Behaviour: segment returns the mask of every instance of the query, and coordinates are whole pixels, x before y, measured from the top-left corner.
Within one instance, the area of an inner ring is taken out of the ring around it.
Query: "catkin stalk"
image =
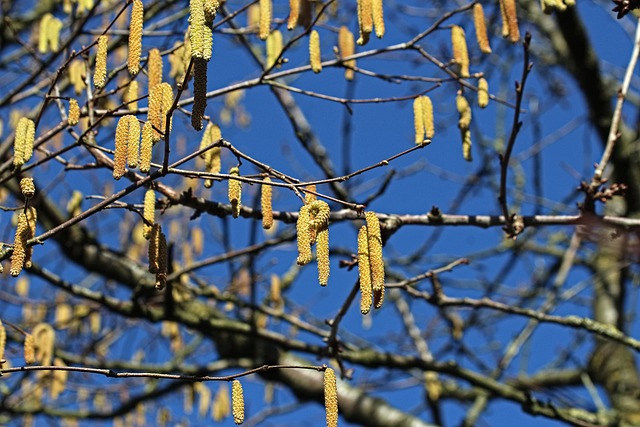
[[[262,227],[266,230],[270,229],[273,225],[272,193],[273,187],[270,185],[272,181],[270,177],[265,177],[265,178],[261,187],[261,199],[262,221]]]
[[[320,40],[319,33],[315,30],[313,30],[310,35],[309,42],[309,52],[310,64],[311,68],[314,73],[319,73],[322,69],[321,57],[320,46]]]
[[[99,89],[104,87],[106,83],[107,69],[107,59],[108,35],[103,35],[98,38],[97,51],[95,61],[95,67],[93,80],[94,82],[94,86]]]
[[[476,37],[477,42],[482,52],[488,54],[492,52],[489,41],[487,33],[485,17],[483,8],[481,3],[476,3],[473,8],[474,22]]]
[[[324,372],[324,392],[326,416],[326,423],[327,427],[337,427],[338,423],[338,405],[337,382],[335,372],[332,368],[326,368]]]
[[[141,0],[133,0],[130,22],[128,45],[128,70],[131,75],[137,75],[140,68],[140,60],[142,49],[142,37],[144,13],[144,6]]]

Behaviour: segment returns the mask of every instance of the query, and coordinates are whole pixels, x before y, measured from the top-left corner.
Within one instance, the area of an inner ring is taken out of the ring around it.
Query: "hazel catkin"
[[[360,34],[360,36],[356,43],[359,45],[366,45],[370,37],[370,34],[373,30],[373,10],[372,0],[357,0],[357,10]]]
[[[503,36],[506,37],[508,36],[509,40],[513,43],[517,43],[520,38],[518,23],[517,19],[516,4],[515,0],[500,0],[500,5],[502,14],[503,22]]]
[[[415,140],[415,145],[422,145],[424,142],[425,128],[424,124],[424,120],[423,105],[421,97],[414,98],[413,107],[414,120]]]
[[[35,340],[32,334],[26,334],[24,344],[24,358],[26,364],[32,364],[36,362],[35,353]]]
[[[107,71],[107,58],[108,36],[102,35],[98,38],[97,51],[95,61],[95,66],[93,79],[95,87],[99,89],[104,87],[106,83]]]
[[[229,179],[228,184],[228,195],[229,201],[231,205],[232,214],[233,218],[237,218],[239,216],[241,208],[241,203],[242,181],[234,179]],[[229,175],[234,176],[239,176],[239,169],[236,165],[229,170]]]
[[[489,38],[488,38],[485,18],[484,11],[481,3],[476,3],[473,8],[474,23],[477,43],[480,48],[481,52],[488,54],[492,52],[489,42]]]
[[[74,126],[78,124],[80,116],[80,108],[77,100],[73,98],[72,97],[69,101],[69,108],[67,122],[69,126]]]
[[[355,46],[354,37],[350,30],[345,26],[341,26],[339,30],[338,39],[338,44],[340,57],[343,58],[351,56],[355,53]],[[353,80],[354,76],[354,69],[356,65],[356,60],[354,59],[344,61],[345,71],[345,80]]]
[[[315,30],[313,30],[310,35],[309,42],[309,52],[310,64],[311,68],[314,73],[319,73],[322,69],[319,33]]]
[[[383,38],[385,31],[384,17],[383,10],[383,0],[371,0],[372,4],[372,17],[376,35],[379,38]]]
[[[297,26],[300,14],[301,0],[289,0],[290,11],[287,22],[287,30],[293,30]]]
[[[464,29],[454,24],[451,29],[451,35],[454,59],[454,61],[460,66],[460,77],[469,77],[469,58],[468,51]]]
[[[330,273],[329,243],[329,234],[327,225],[324,225],[317,229],[316,240],[316,253],[318,273],[318,279],[321,286],[327,286]]]
[[[21,192],[24,198],[26,199],[30,199],[34,196],[35,192],[35,188],[34,181],[32,177],[26,177],[21,179],[20,184]]]
[[[272,0],[259,0],[260,11],[259,20],[259,38],[262,40],[266,40],[270,32],[271,23],[272,19]]]
[[[145,193],[143,207],[143,216],[144,220],[143,229],[143,237],[148,240],[151,236],[152,227],[155,222],[155,212],[156,198],[154,189],[149,188]]]
[[[11,276],[16,277],[18,276],[24,267],[25,260],[26,256],[27,242],[30,230],[29,228],[27,216],[25,213],[21,212],[18,216],[18,221],[14,241],[14,248],[11,258],[11,263],[10,272]]]
[[[130,168],[137,168],[139,160],[140,144],[140,125],[138,121],[135,116],[131,115],[127,115],[128,119],[127,157],[127,163]]]
[[[235,424],[239,425],[244,422],[244,398],[242,385],[240,381],[234,380],[232,383],[232,412]]]
[[[140,68],[140,60],[142,49],[142,37],[144,13],[144,6],[141,0],[133,0],[130,21],[128,45],[128,70],[131,75],[137,75]]]
[[[280,64],[276,63],[282,51],[283,45],[283,39],[282,34],[279,30],[275,30],[271,32],[266,40],[266,68],[268,69]]]
[[[370,263],[371,267],[372,287],[374,291],[378,291],[384,289],[384,282],[385,278],[384,267],[384,262],[382,252],[382,241],[379,220],[374,212],[366,212],[365,217],[367,229],[367,233]]]
[[[137,110],[138,106],[138,102],[137,100],[139,96],[138,94],[139,90],[139,85],[137,80],[132,80],[129,84],[124,93],[123,98],[123,102],[126,103],[127,107],[129,111],[133,111]]]
[[[324,372],[324,392],[326,416],[326,423],[327,427],[337,427],[338,423],[338,405],[337,382],[335,371],[331,368],[326,368]]]
[[[360,229],[358,235],[358,261],[359,281],[361,296],[360,310],[363,315],[367,314],[370,310],[373,299],[372,295],[371,268],[370,263],[367,230],[366,226],[363,225]]]
[[[114,179],[119,180],[124,174],[126,169],[127,153],[127,147],[129,136],[129,121],[128,116],[124,116],[119,119],[116,129],[115,136],[114,165],[113,174]]]
[[[262,227],[266,230],[270,229],[273,225],[272,193],[273,189],[271,185],[271,177],[265,177],[261,186],[261,200],[262,222]]]
[[[309,205],[303,205],[300,209],[296,225],[298,254],[297,261],[297,265],[305,265],[312,261],[312,256],[311,247],[310,228]]]
[[[159,49],[154,48],[149,51],[148,58],[148,87],[151,88],[155,87],[158,84],[162,83],[163,65],[162,58]]]
[[[142,173],[148,173],[150,170],[152,155],[153,146],[154,140],[154,131],[151,123],[152,122],[148,121],[143,124],[142,132],[140,148],[140,163],[139,168]]]
[[[486,79],[483,77],[478,80],[478,105],[480,108],[484,108],[488,105],[489,101],[488,83]]]
[[[15,167],[19,167],[26,163],[32,156],[35,137],[35,123],[30,119],[22,116],[19,120],[16,128],[14,142],[14,156],[13,163]]]
[[[213,39],[212,26],[211,28],[212,21],[208,21],[205,13],[205,9],[203,0],[191,0],[189,5],[190,9],[189,25],[190,23],[189,37],[191,48],[191,57],[194,59],[200,59],[206,61],[210,61],[212,54]]]

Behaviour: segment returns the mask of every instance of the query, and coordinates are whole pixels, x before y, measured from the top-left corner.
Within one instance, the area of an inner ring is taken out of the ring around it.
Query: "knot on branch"
[[[617,19],[621,19],[623,17],[632,10],[640,8],[640,0],[613,0],[615,7],[611,10],[617,13]]]

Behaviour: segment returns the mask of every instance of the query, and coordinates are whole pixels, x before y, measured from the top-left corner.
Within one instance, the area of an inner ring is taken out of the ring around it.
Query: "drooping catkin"
[[[363,315],[369,313],[372,303],[372,295],[371,268],[370,263],[367,230],[366,226],[363,225],[360,229],[358,235],[358,262],[359,280],[361,296],[360,310]]]
[[[73,98],[72,97],[69,101],[69,108],[67,122],[69,126],[74,126],[78,124],[80,116],[80,108],[77,100]]]
[[[373,29],[373,10],[372,0],[357,0],[357,9],[359,26],[360,36],[356,43],[359,45],[365,45],[369,42],[370,34]]]
[[[25,211],[27,219],[28,229],[26,239],[27,241],[32,238],[36,236],[37,213],[35,207],[29,206]],[[32,264],[33,246],[29,246],[25,244],[25,253],[24,268],[31,268]]]
[[[24,267],[25,259],[26,258],[27,242],[30,232],[27,215],[22,211],[18,216],[18,221],[14,241],[14,249],[11,258],[10,274],[14,277],[18,276]]]
[[[4,326],[0,320],[0,366],[1,366],[4,360],[5,349],[6,345],[6,330]]]
[[[374,291],[378,291],[384,288],[385,273],[384,272],[384,262],[382,252],[382,241],[379,220],[374,212],[366,212],[365,217],[367,228],[367,233],[369,253],[369,258],[371,267],[372,287]]]
[[[515,0],[500,0],[500,5],[502,14],[503,22],[503,29],[502,33],[503,37],[508,37],[512,43],[516,43],[520,40],[520,36],[517,18],[516,5]]]
[[[194,87],[193,91],[194,97],[194,103],[192,108],[191,123],[193,128],[198,131],[203,129],[202,122],[205,113],[207,100],[206,96],[207,82],[207,62],[202,59],[194,59]]]
[[[128,116],[124,116],[119,119],[116,129],[115,136],[114,167],[113,172],[114,179],[119,180],[124,175],[126,167],[127,157],[127,148],[129,132],[129,120]]]
[[[434,135],[435,131],[434,124],[433,105],[431,99],[427,96],[421,96],[422,103],[423,121],[424,121],[425,135],[426,139],[430,142]]]
[[[467,161],[472,161],[472,155],[471,150],[472,146],[472,142],[470,129],[461,129],[462,144],[462,148],[463,158]]]
[[[232,383],[232,411],[235,424],[239,425],[244,422],[244,398],[242,385],[240,381],[234,380]]]
[[[143,216],[144,220],[143,231],[143,237],[148,240],[151,236],[152,227],[155,222],[155,210],[156,200],[155,191],[150,188],[145,192],[144,201]]]
[[[144,13],[144,6],[141,0],[133,0],[130,21],[128,45],[128,70],[131,75],[137,75],[140,69],[140,60],[142,49],[142,37]]]
[[[338,405],[337,382],[335,371],[331,368],[326,368],[324,372],[324,392],[326,416],[326,423],[327,427],[337,427],[338,423]]]
[[[259,20],[259,38],[262,40],[266,40],[270,32],[272,17],[272,0],[259,0],[260,11]]]
[[[127,150],[127,163],[130,168],[136,168],[138,164],[139,160],[140,144],[140,125],[138,121],[135,116],[131,115],[127,115],[128,119],[128,127]]]
[[[350,30],[345,26],[341,26],[339,30],[338,39],[339,53],[341,58],[352,56],[355,52],[355,46],[354,37]],[[345,71],[345,80],[353,80],[354,76],[354,69],[356,65],[356,59],[352,59],[350,60],[344,61]]]
[[[107,59],[108,35],[102,35],[98,38],[97,51],[95,61],[95,66],[93,79],[95,87],[99,89],[104,87],[106,83],[107,71]]]
[[[151,230],[151,234],[149,240],[148,252],[149,268],[149,273],[157,273],[159,270],[160,245],[160,241],[162,233],[162,229],[160,225],[156,223],[154,223]]]
[[[159,49],[154,48],[149,51],[148,58],[148,87],[151,88],[155,87],[158,84],[162,83],[163,65],[162,58]]]
[[[290,11],[287,23],[287,30],[293,30],[297,26],[300,14],[301,0],[289,0]]]
[[[189,21],[190,27],[189,36],[191,47],[191,55],[193,59],[200,59],[205,61],[209,61],[212,55],[213,38],[211,23],[207,21],[203,0],[190,0],[190,14]]]
[[[137,100],[139,96],[138,94],[139,90],[139,85],[137,80],[132,80],[129,84],[127,88],[124,93],[123,100],[127,105],[128,110],[133,111],[138,110],[138,102]]]
[[[321,57],[320,46],[320,40],[319,33],[315,30],[313,30],[310,35],[309,42],[309,50],[310,66],[314,73],[319,73],[322,69]]]
[[[492,52],[488,38],[485,17],[483,8],[481,3],[476,3],[473,8],[474,22],[476,37],[477,42],[482,52],[487,54]]]
[[[329,243],[329,237],[328,226],[324,225],[317,229],[316,242],[316,253],[318,273],[318,279],[321,286],[327,286],[330,273]]]
[[[325,202],[320,200],[314,200],[309,203],[310,227],[316,230],[319,230],[324,227],[328,227],[330,216],[330,209],[329,205]]]
[[[40,20],[38,31],[38,51],[41,53],[47,53],[49,41],[48,40],[48,33],[47,29],[51,21],[55,17],[50,13],[45,13]]]
[[[150,121],[144,123],[142,130],[142,134],[140,150],[140,166],[139,168],[142,173],[148,173],[150,170],[150,165],[152,157],[152,152],[154,140],[154,131]]]
[[[164,233],[160,232],[159,237],[157,244],[158,248],[158,255],[157,262],[158,268],[156,272],[156,278],[155,289],[161,290],[165,288],[166,284],[167,275],[168,269],[168,251],[166,239]]]
[[[84,89],[86,85],[85,82],[86,65],[84,61],[79,59],[75,59],[77,60],[73,60],[69,66],[69,82],[73,85],[76,95],[79,95]]]
[[[154,142],[158,142],[161,138],[162,124],[162,118],[163,90],[161,85],[157,85],[150,88],[148,100],[148,112],[147,121],[151,123],[154,129],[153,136]]]
[[[423,107],[423,103],[421,97],[414,98],[413,107],[414,120],[415,140],[415,145],[422,145],[424,142],[425,129]]]
[[[266,68],[270,68],[276,65],[280,66],[276,62],[281,54],[283,46],[283,40],[282,33],[278,30],[273,30],[269,35],[266,41]]]
[[[34,337],[30,334],[26,334],[24,344],[24,358],[26,364],[31,364],[35,363],[35,341]]]
[[[459,91],[456,97],[456,106],[459,113],[459,117],[458,126],[461,129],[469,129],[472,117],[471,108],[466,98]]]
[[[221,147],[214,147],[205,153],[205,170],[209,173],[215,174],[219,174],[221,170]],[[211,127],[210,134],[211,142],[218,141],[223,138],[222,137],[220,129],[217,125],[212,124]],[[214,182],[210,179],[206,179],[204,185],[206,188],[210,188]],[[204,148],[202,144],[200,148]]]
[[[18,122],[15,133],[14,146],[14,158],[13,163],[15,167],[20,167],[30,159],[32,155],[35,138],[35,124],[32,120],[25,117],[21,117]]]
[[[229,179],[228,184],[228,195],[229,201],[231,205],[232,213],[233,218],[236,218],[240,215],[241,205],[242,181],[234,179]],[[236,165],[229,170],[229,175],[234,176],[239,176],[239,169]]]
[[[261,199],[262,221],[262,225],[263,229],[267,230],[271,228],[273,224],[272,194],[273,188],[270,184],[272,183],[271,178],[268,176],[264,178],[263,183],[261,187]]]
[[[460,67],[460,77],[469,77],[469,58],[468,51],[464,29],[454,24],[451,29],[451,36],[454,60]]]
[[[25,177],[21,179],[20,184],[21,193],[25,199],[30,199],[34,196],[35,192],[35,187],[34,182],[32,177]]]
[[[379,38],[383,38],[385,31],[384,17],[383,8],[383,0],[372,0],[372,12],[373,22],[375,30],[376,36]]]
[[[489,101],[488,83],[486,79],[482,77],[478,81],[478,104],[480,108],[484,108],[488,105]]]
[[[61,31],[64,26],[63,22],[59,18],[53,17],[49,23],[47,30],[47,36],[49,47],[52,52],[56,52],[59,50],[60,34]]]
[[[297,265],[305,265],[312,261],[312,257],[310,231],[310,226],[309,205],[304,204],[300,209],[296,225],[298,254],[297,261]]]
[[[47,323],[38,323],[33,329],[31,335],[34,339],[35,349],[35,360],[42,365],[48,366],[52,363],[55,340],[55,331],[52,326]]]

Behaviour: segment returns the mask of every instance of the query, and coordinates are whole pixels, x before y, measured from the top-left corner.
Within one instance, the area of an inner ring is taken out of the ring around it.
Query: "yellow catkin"
[[[283,46],[283,39],[282,34],[279,30],[275,30],[271,32],[266,41],[266,67],[270,68],[276,65],[280,66],[276,62],[281,54]]]
[[[27,215],[22,212],[18,216],[18,221],[14,241],[14,250],[11,259],[10,275],[14,277],[17,277],[24,267],[25,260],[26,256],[27,242],[30,232]]]
[[[338,423],[338,405],[337,382],[335,371],[331,368],[326,368],[324,372],[324,393],[326,416],[326,423],[327,427],[337,427]]]
[[[265,177],[265,178],[261,187],[261,201],[262,219],[262,223],[263,229],[267,230],[271,228],[273,224],[272,196],[273,187],[270,185],[272,181],[270,177]]]
[[[50,13],[45,13],[42,17],[39,24],[38,31],[38,51],[41,53],[47,53],[49,41],[48,40],[48,33],[47,29],[54,16]]]
[[[33,121],[25,117],[21,117],[18,122],[15,133],[14,146],[14,158],[13,163],[15,167],[21,166],[31,158],[33,151],[33,147],[35,139],[35,125]]]
[[[338,39],[339,53],[341,58],[345,58],[350,56],[355,53],[355,46],[354,37],[350,30],[345,26],[341,26],[339,30]],[[350,60],[344,61],[345,71],[345,80],[353,80],[354,76],[354,69],[356,65],[356,59],[352,59]]]
[[[312,259],[310,229],[309,205],[303,205],[300,209],[296,225],[298,254],[297,260],[297,264],[302,265],[308,264]]]
[[[424,120],[423,103],[421,97],[414,98],[413,107],[414,120],[415,140],[415,145],[423,145],[425,138],[425,125]]]
[[[162,118],[163,90],[161,85],[157,85],[151,88],[150,88],[148,100],[148,110],[147,121],[151,123],[154,129],[153,138],[155,143],[161,139],[162,123]]]
[[[385,31],[384,17],[383,8],[383,0],[371,0],[372,4],[372,12],[373,22],[375,30],[376,36],[379,38],[383,38]]]
[[[373,290],[373,294],[374,299],[373,304],[375,309],[379,309],[381,308],[384,301],[385,290],[384,286],[383,288],[377,290]]]
[[[130,22],[128,45],[128,70],[131,75],[137,75],[140,68],[140,60],[142,49],[142,37],[144,13],[144,6],[141,0],[133,0]]]
[[[143,216],[144,220],[143,231],[143,237],[148,240],[151,235],[151,230],[155,221],[155,211],[156,199],[155,192],[153,189],[149,189],[145,192],[144,201]]]
[[[461,129],[462,144],[462,148],[463,158],[467,161],[472,161],[472,155],[471,150],[472,146],[471,133],[469,129]]]
[[[221,170],[221,147],[213,147],[206,152],[204,156],[205,162],[205,169],[208,173],[219,174]],[[201,149],[214,142],[222,139],[220,128],[217,125],[212,124],[208,125],[209,134],[204,136],[200,147]],[[210,179],[206,179],[204,185],[206,188],[210,188],[214,182]]]
[[[2,364],[5,359],[4,358],[6,343],[6,330],[4,326],[0,320],[0,365]]]
[[[24,357],[26,364],[31,364],[35,363],[35,341],[34,337],[30,334],[26,334],[24,344]]]
[[[114,167],[113,172],[114,179],[119,180],[125,173],[127,157],[127,148],[129,129],[129,120],[128,116],[124,116],[119,119],[116,129],[115,136]]]
[[[27,233],[26,240],[33,238],[36,234],[37,214],[34,206],[29,206],[25,211],[27,219],[28,228]],[[24,268],[31,268],[32,262],[33,246],[26,246],[25,251],[25,255]]]
[[[492,52],[487,34],[486,23],[483,7],[481,3],[476,3],[473,8],[474,23],[475,29],[476,39],[480,49],[483,53],[487,53],[487,54]]]
[[[108,37],[105,35],[103,35],[98,38],[97,51],[95,59],[95,66],[93,79],[95,87],[99,89],[104,87],[106,83],[107,71],[107,57]]]
[[[472,115],[471,108],[466,98],[459,92],[456,97],[456,106],[459,113],[459,117],[458,126],[461,130],[465,130],[469,128],[471,123]]]
[[[191,56],[195,59],[201,59],[205,61],[209,61],[212,55],[212,47],[213,43],[211,23],[207,21],[205,13],[204,3],[203,0],[190,0],[190,12],[189,23],[190,25],[189,38],[191,46]]]
[[[154,140],[154,131],[151,122],[148,121],[143,125],[140,150],[140,163],[139,168],[142,173],[147,173],[150,171],[150,167],[152,156],[152,151]]]
[[[435,131],[434,124],[433,105],[431,99],[427,96],[421,96],[422,104],[423,120],[424,122],[425,136],[429,142],[433,138]]]
[[[375,292],[384,288],[384,283],[385,277],[384,268],[384,262],[382,252],[382,246],[381,231],[379,221],[375,213],[373,212],[366,212],[365,217],[367,228],[367,233],[370,263],[371,267],[372,287]]]
[[[55,341],[55,331],[52,326],[46,323],[38,323],[33,329],[31,335],[34,339],[35,349],[35,360],[42,365],[50,366],[52,361]]]
[[[79,59],[75,59],[77,60],[73,60],[69,66],[69,79],[74,88],[76,95],[79,95],[84,89],[86,85],[85,83],[86,65],[84,61]]]
[[[74,126],[78,124],[80,116],[80,108],[77,100],[73,98],[72,97],[69,101],[69,106],[68,117],[67,122],[69,126]]]
[[[314,200],[309,203],[310,223],[310,227],[316,230],[319,230],[324,227],[328,227],[330,216],[330,209],[329,205],[325,202],[320,200]]]
[[[360,308],[363,315],[369,313],[372,303],[372,295],[371,268],[370,263],[367,230],[366,226],[362,226],[359,231],[358,236],[358,263],[359,279],[361,298]]]
[[[20,182],[20,186],[22,194],[25,199],[30,199],[34,196],[35,192],[35,187],[34,183],[33,178],[29,177],[24,177],[26,178],[22,178]]]
[[[203,0],[203,6],[205,17],[206,22],[211,25],[216,17],[220,4],[217,0]]]
[[[297,26],[300,14],[301,0],[289,0],[290,11],[287,23],[287,30],[293,30]]]
[[[47,36],[49,47],[52,52],[56,52],[59,50],[60,34],[61,31],[64,26],[63,22],[59,18],[53,17],[49,23],[47,30]]]
[[[310,35],[309,42],[309,50],[310,66],[314,73],[319,73],[322,69],[321,57],[320,46],[320,38],[318,32],[315,30],[313,30]]]
[[[138,109],[138,102],[137,100],[139,96],[139,85],[136,80],[132,80],[129,84],[124,93],[123,98],[123,102],[126,103],[127,107],[129,111],[134,111]]]
[[[168,269],[168,252],[166,238],[164,233],[160,232],[158,242],[158,254],[157,263],[158,267],[156,273],[156,278],[155,289],[161,290],[165,288],[166,284],[167,275]]]
[[[241,206],[241,201],[242,185],[241,181],[234,179],[229,179],[228,186],[228,195],[229,201],[231,205],[232,213],[233,218],[237,218],[240,214]],[[239,169],[236,165],[229,170],[229,175],[234,176],[239,176]]]
[[[360,36],[356,43],[359,45],[366,45],[368,42],[371,33],[373,29],[373,10],[372,0],[357,0],[357,8]]]
[[[451,37],[453,50],[454,60],[460,67],[460,73],[461,77],[469,77],[469,58],[468,51],[464,29],[454,24],[451,29]]]
[[[140,125],[138,121],[135,116],[131,115],[127,115],[128,119],[128,127],[127,150],[127,163],[130,168],[137,168],[139,160],[140,144]]]
[[[156,223],[152,225],[151,235],[149,241],[148,251],[149,269],[148,269],[150,273],[157,273],[159,269],[159,262],[160,240],[163,233],[160,225]]]
[[[329,243],[329,234],[327,226],[322,226],[317,230],[316,245],[316,253],[318,272],[318,279],[321,286],[327,286],[330,273]]]
[[[149,51],[148,58],[148,87],[151,88],[155,87],[158,84],[162,83],[163,65],[162,58],[159,49],[154,48]]]
[[[244,398],[242,385],[240,381],[234,380],[232,383],[232,411],[235,424],[239,425],[244,422]]]
[[[484,108],[488,105],[489,101],[488,83],[485,78],[480,78],[478,81],[478,104],[480,108]]]
[[[270,32],[272,17],[272,0],[259,0],[260,11],[259,20],[259,39],[266,40]]]
[[[205,113],[207,100],[206,96],[207,84],[207,62],[201,59],[194,59],[194,87],[193,91],[194,97],[194,103],[192,108],[191,123],[193,128],[198,131],[203,129],[202,122]]]
[[[68,377],[68,371],[59,369],[52,372],[52,379],[50,389],[50,394],[52,399],[56,399],[65,391]],[[67,367],[63,360],[59,358],[54,358],[53,365],[57,367]]]
[[[505,36],[505,25],[507,29],[507,35],[512,43],[516,43],[519,41],[520,37],[519,29],[518,25],[515,0],[500,0],[501,10],[503,13],[503,36]]]

